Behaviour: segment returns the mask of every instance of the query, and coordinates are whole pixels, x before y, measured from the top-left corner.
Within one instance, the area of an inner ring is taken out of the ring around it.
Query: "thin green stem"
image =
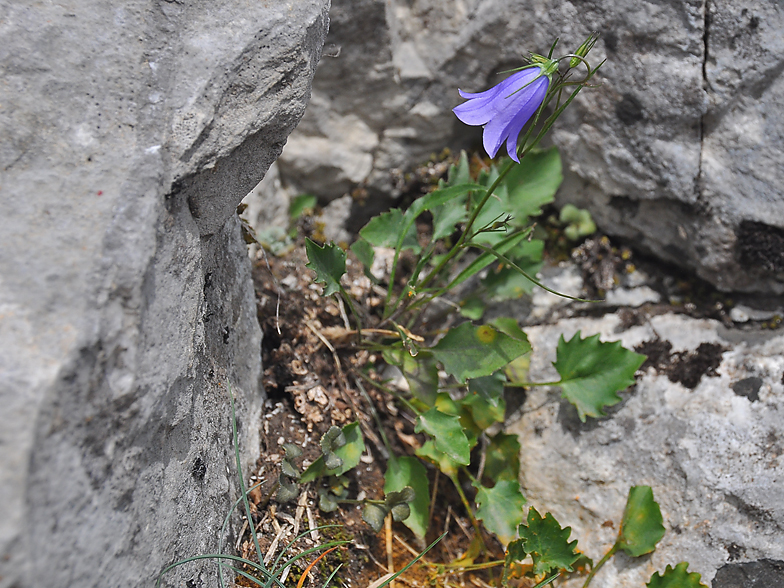
[[[482,551],[486,553],[487,551],[487,547],[484,540],[479,523],[475,516],[468,500],[459,482],[457,475],[447,475],[453,483],[459,495],[462,502],[481,545]]]
[[[504,383],[504,387],[508,387],[525,388],[541,386],[558,386],[562,384],[561,380],[557,381],[551,382],[520,382],[516,383],[506,382]]]
[[[355,371],[354,373],[366,381],[380,390],[391,395],[397,400],[401,402],[418,417],[421,413],[411,402],[395,391],[388,387],[375,381],[360,371]]]
[[[587,588],[595,575],[601,568],[615,553],[618,549],[618,542],[616,542],[610,549],[602,558],[591,570],[582,588]]]
[[[466,241],[476,220],[487,201],[512,169],[514,162],[510,160],[504,167],[496,179],[489,188],[474,210],[462,233],[455,244],[441,261],[428,274],[417,287],[419,289],[423,288],[434,279],[446,265],[461,249],[462,244]]]

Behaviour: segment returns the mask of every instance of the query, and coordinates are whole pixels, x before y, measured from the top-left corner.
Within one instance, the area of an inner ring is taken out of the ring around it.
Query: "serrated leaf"
[[[553,365],[561,376],[561,380],[558,385],[562,387],[562,395],[577,408],[581,421],[585,422],[587,416],[596,417],[604,415],[603,408],[621,402],[617,392],[623,390],[634,383],[634,374],[645,360],[646,356],[624,349],[619,341],[608,343],[599,342],[599,334],[583,339],[579,331],[568,342],[561,335],[557,348],[557,358]]]
[[[655,572],[648,583],[646,584],[647,588],[708,588],[704,584],[700,582],[701,574],[694,572],[690,573],[687,571],[689,563],[685,562],[681,562],[673,568],[667,564],[664,574],[660,575],[659,572]]]
[[[405,228],[404,216],[400,209],[392,209],[373,218],[360,231],[360,235],[372,245],[395,248],[402,233]],[[402,237],[402,244],[400,250],[410,249],[418,254],[421,250],[417,240],[416,226],[409,224],[405,233]]]
[[[526,501],[521,492],[519,482],[503,480],[496,483],[493,488],[478,486],[475,500],[478,506],[476,513],[476,518],[483,521],[485,527],[496,535],[505,546],[515,537],[517,528],[523,519],[522,507]]]
[[[431,350],[435,358],[442,363],[446,372],[456,377],[462,383],[468,378],[476,378],[490,375],[518,357],[530,351],[531,347],[526,338],[522,340],[510,336],[489,325],[474,326],[470,323],[465,323],[451,330]]]
[[[521,447],[517,436],[503,433],[498,433],[491,440],[486,449],[486,458],[484,475],[497,482],[503,480],[518,481],[520,464],[519,458]]]
[[[617,546],[632,557],[637,557],[654,551],[657,544],[665,534],[665,530],[659,505],[654,501],[652,488],[648,486],[635,486],[630,488],[617,542]]]
[[[557,148],[553,147],[545,150],[532,150],[521,161],[519,165],[514,166],[504,181],[507,191],[507,198],[505,204],[505,208],[514,215],[515,222],[521,225],[527,223],[528,218],[542,214],[541,207],[554,201],[555,195],[563,179],[561,160]]]
[[[410,514],[403,522],[418,538],[423,539],[427,531],[429,512],[429,483],[424,465],[415,457],[404,456],[402,457],[391,457],[387,464],[384,489],[385,494],[399,491],[406,487],[411,487],[414,491],[414,498],[409,504],[411,510]]]
[[[342,249],[333,243],[328,244],[321,247],[307,237],[305,244],[309,263],[305,266],[317,273],[314,282],[324,284],[323,296],[327,296],[340,291],[340,280],[346,271],[346,254]]]
[[[445,453],[437,449],[433,440],[429,439],[419,448],[415,450],[416,455],[433,463],[443,473],[449,477],[455,477],[461,464],[452,459]]]
[[[384,527],[384,520],[387,514],[387,511],[383,505],[373,504],[365,504],[362,513],[362,519],[371,526],[375,532],[379,532]]]
[[[578,541],[568,542],[571,531],[570,527],[562,528],[550,512],[543,517],[531,506],[527,518],[527,524],[521,524],[518,530],[525,552],[532,556],[535,574],[545,574],[552,570],[562,569],[570,572],[573,571],[572,565],[579,559],[580,555],[574,551]]]
[[[444,453],[456,462],[462,465],[468,465],[470,461],[470,449],[469,442],[463,430],[458,417],[445,414],[434,407],[417,417],[415,428],[415,432],[426,432],[434,438],[436,449]]]

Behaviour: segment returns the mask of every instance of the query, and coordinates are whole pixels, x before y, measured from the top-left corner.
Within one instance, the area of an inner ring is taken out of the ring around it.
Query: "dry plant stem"
[[[436,500],[438,492],[438,487],[440,479],[440,471],[436,467],[433,488],[431,495],[431,499],[429,507],[429,512],[428,517],[427,528],[430,528],[433,516],[435,505]]]
[[[583,585],[583,588],[587,588],[595,575],[608,560],[614,555],[618,548],[618,543],[616,542],[597,564],[592,568]]]
[[[297,584],[297,588],[302,588],[305,580],[311,569],[323,558],[331,552],[339,548],[336,546],[326,551],[320,555],[311,563],[306,567],[301,576]]]
[[[386,555],[387,553],[387,565],[389,573],[394,573],[394,560],[392,546],[392,519],[391,514],[388,514],[385,519]],[[394,580],[390,582],[390,588],[396,588],[396,583]]]

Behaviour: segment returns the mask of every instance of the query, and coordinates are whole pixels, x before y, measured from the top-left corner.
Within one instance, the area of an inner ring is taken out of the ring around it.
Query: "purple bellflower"
[[[463,123],[474,126],[484,125],[483,140],[484,149],[491,158],[495,157],[501,146],[505,141],[509,156],[519,164],[517,149],[518,138],[524,126],[538,110],[545,98],[551,81],[550,77],[557,68],[555,62],[542,58],[547,63],[539,63],[516,72],[492,88],[481,93],[470,93],[459,90],[459,94],[468,101],[454,108],[453,112]]]

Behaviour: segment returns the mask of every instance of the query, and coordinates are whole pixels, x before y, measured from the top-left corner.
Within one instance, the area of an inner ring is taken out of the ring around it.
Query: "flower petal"
[[[524,88],[511,95],[506,95],[496,103],[497,113],[485,127],[483,135],[483,143],[486,151],[491,158],[495,156],[503,143],[510,135],[514,134],[515,147],[517,138],[522,128],[538,108],[545,96],[549,82],[548,77],[542,77],[525,86],[529,79],[523,82]],[[532,68],[536,73],[532,77],[538,74],[538,69]],[[517,160],[516,153],[513,159]],[[514,149],[510,151],[510,156]]]
[[[453,112],[463,123],[474,126],[487,124],[506,106],[509,95],[522,88],[539,74],[541,68],[529,68],[513,74],[495,86],[483,92],[473,93],[458,90],[459,94],[468,101],[454,108]],[[521,91],[525,92],[527,88]]]

